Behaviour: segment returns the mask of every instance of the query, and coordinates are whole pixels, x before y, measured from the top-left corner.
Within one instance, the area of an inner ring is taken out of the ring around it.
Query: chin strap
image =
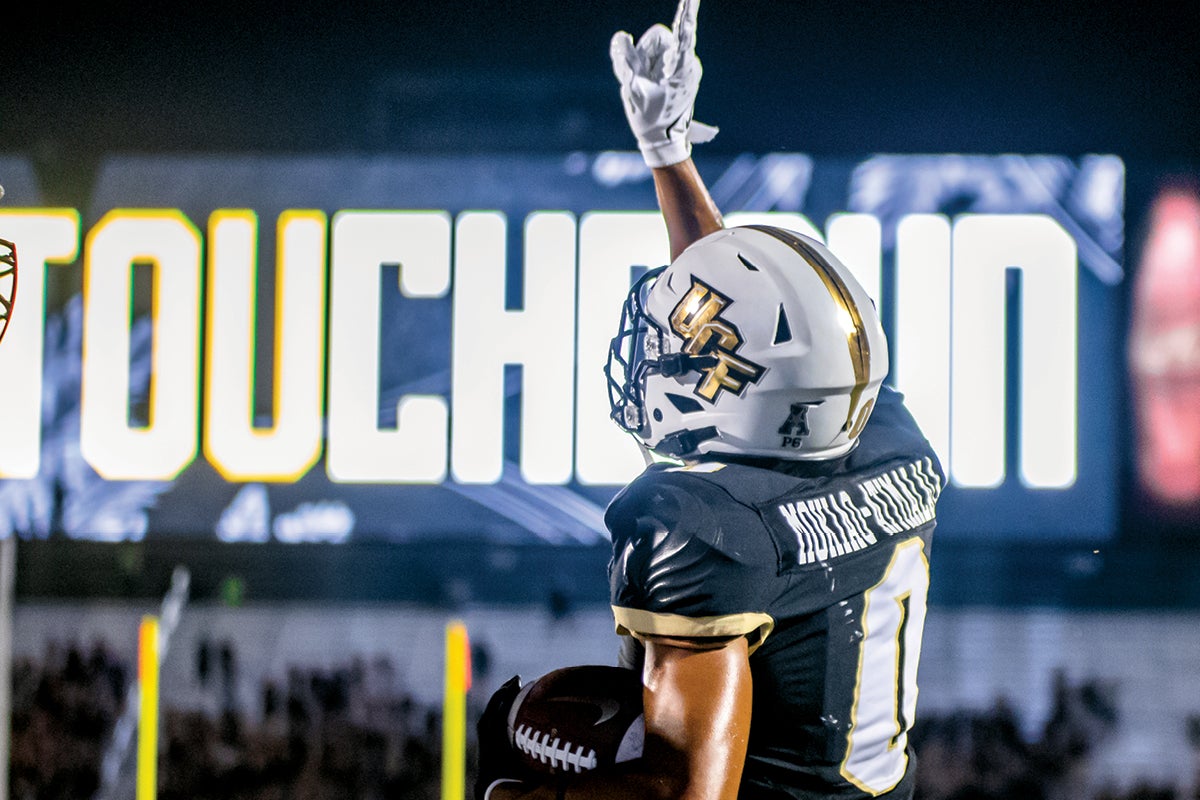
[[[692,355],[684,353],[669,353],[659,357],[655,363],[659,374],[668,377],[680,375],[693,370],[698,371],[716,366],[718,360],[716,356],[710,355]]]
[[[682,430],[666,435],[653,449],[658,452],[679,458],[694,453],[702,442],[719,437],[719,433],[715,425],[695,430]]]
[[[633,436],[634,440],[636,441],[644,462],[645,467],[649,467],[656,463],[654,456],[654,452],[639,439],[635,436]]]

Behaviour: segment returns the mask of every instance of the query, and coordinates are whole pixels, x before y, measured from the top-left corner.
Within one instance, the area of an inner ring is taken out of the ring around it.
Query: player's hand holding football
[[[497,781],[518,780],[525,776],[526,771],[517,758],[508,737],[507,720],[514,701],[521,689],[520,676],[514,676],[507,681],[493,694],[478,721],[477,726],[478,752],[478,769],[474,792],[475,800],[485,800],[489,787]]]
[[[648,29],[635,44],[630,33],[619,31],[611,40],[610,51],[614,72],[620,84],[620,90],[627,118],[646,163],[651,167],[664,167],[684,161],[691,155],[691,143],[709,141],[718,129],[692,120],[693,109],[702,73],[701,64],[695,53],[698,0],[680,0],[673,27],[657,24]]]

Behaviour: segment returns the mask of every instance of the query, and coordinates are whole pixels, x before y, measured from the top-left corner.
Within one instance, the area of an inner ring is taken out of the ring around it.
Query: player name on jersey
[[[941,489],[941,481],[930,458],[924,458],[855,482],[844,488],[821,495],[784,502],[777,506],[777,511],[796,537],[798,544],[797,563],[801,565],[823,562],[865,549],[882,538],[915,529],[934,520],[936,501]]]

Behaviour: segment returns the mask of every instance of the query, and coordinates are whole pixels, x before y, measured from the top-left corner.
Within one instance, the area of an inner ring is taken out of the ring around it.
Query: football
[[[612,766],[641,757],[644,738],[644,725],[641,676],[639,672],[612,666],[586,665],[555,670],[526,684],[515,699],[508,718],[508,736],[520,759],[533,771],[554,775],[577,774]]]

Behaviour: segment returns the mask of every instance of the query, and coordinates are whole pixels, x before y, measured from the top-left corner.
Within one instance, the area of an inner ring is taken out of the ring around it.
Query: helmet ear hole
[[[669,401],[679,413],[686,414],[698,412],[703,410],[703,406],[693,398],[683,395],[672,393],[667,393],[666,396]]]
[[[779,345],[791,341],[792,335],[785,310],[781,303],[777,312],[777,322],[776,329],[773,341],[773,345]]]

